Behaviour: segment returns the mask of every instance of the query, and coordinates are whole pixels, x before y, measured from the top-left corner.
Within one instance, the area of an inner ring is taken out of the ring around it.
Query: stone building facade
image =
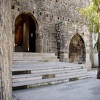
[[[0,46],[0,57],[1,77],[2,97],[5,98],[0,100],[11,100],[11,73],[12,59],[12,55],[14,51],[31,52],[39,52],[44,53],[42,52],[51,53],[55,53],[61,61],[75,63],[83,63],[85,68],[90,69],[91,67],[91,61],[90,57],[91,51],[91,36],[89,32],[84,18],[80,15],[79,14],[79,8],[88,6],[90,1],[86,0],[10,0],[3,0],[1,1],[0,2],[1,11],[0,22],[1,26],[0,33],[0,41],[1,39]],[[12,23],[12,28],[11,25],[11,21]]]
[[[52,52],[57,54],[61,61],[79,63],[85,63],[85,66],[88,66],[87,70],[91,68],[90,54],[91,48],[90,49],[91,40],[91,36],[86,25],[85,19],[80,15],[79,14],[79,8],[88,6],[89,5],[89,1],[85,0],[42,0],[39,1],[33,0],[26,1],[28,0],[12,0],[11,4],[12,12],[12,19],[13,37],[14,49],[18,48],[18,46],[23,46],[23,50],[21,51],[32,51],[31,44],[28,42],[34,42],[33,52]],[[32,20],[34,25],[34,30],[31,30],[29,25],[32,25]],[[34,41],[31,41],[32,38],[30,38],[32,34],[35,36]],[[70,48],[74,50],[73,51],[72,55],[70,55],[72,51],[70,51]],[[75,40],[72,40],[75,35],[76,35]],[[25,31],[30,32],[26,35]],[[82,47],[83,48],[80,53],[80,48]],[[79,40],[77,41],[77,39],[79,36]],[[78,43],[81,41],[83,43]],[[74,42],[77,42],[76,45]],[[80,45],[78,48],[77,45]],[[72,44],[71,41],[73,41],[73,42]],[[28,40],[30,41],[25,41]],[[19,50],[14,50],[17,51]],[[81,58],[81,62],[80,60]]]

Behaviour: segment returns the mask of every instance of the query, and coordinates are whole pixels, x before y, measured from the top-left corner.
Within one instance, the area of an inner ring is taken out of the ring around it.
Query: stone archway
[[[37,27],[36,23],[37,25],[35,18],[29,14],[23,13],[24,14],[20,14],[19,17],[18,15],[15,21],[15,51],[18,52],[36,52],[36,33]]]
[[[81,64],[85,62],[86,60],[86,53],[84,40],[82,38],[79,34],[77,34],[73,36],[70,43],[69,50],[69,62],[80,63]]]

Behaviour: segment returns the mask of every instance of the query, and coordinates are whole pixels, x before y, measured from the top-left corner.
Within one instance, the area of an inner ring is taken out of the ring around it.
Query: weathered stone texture
[[[0,91],[2,92],[0,100],[11,100],[11,76],[12,56],[12,52],[13,54],[12,47],[14,46],[15,28],[15,23],[16,19],[19,15],[23,13],[32,16],[33,20],[34,18],[36,22],[36,52],[53,52],[57,54],[60,54],[57,52],[61,52],[62,53],[61,56],[63,56],[63,61],[69,62],[69,50],[70,42],[72,38],[75,34],[79,34],[82,38],[84,40],[86,52],[86,61],[85,66],[88,70],[91,66],[91,62],[90,58],[91,50],[91,36],[86,25],[85,19],[80,15],[79,14],[78,8],[83,7],[85,7],[89,5],[89,0],[11,0],[11,6],[10,4],[10,0],[1,0],[0,3],[0,84],[1,82],[0,87],[1,87]],[[59,27],[56,31],[56,25],[60,23],[62,23],[61,27]],[[61,42],[61,37],[64,40],[62,41]],[[11,20],[12,22],[12,28],[11,25]],[[11,34],[12,32],[13,34],[13,35]],[[12,16],[12,21],[11,19]],[[58,35],[60,36],[55,36]],[[62,45],[60,44],[63,43]]]
[[[37,52],[54,52],[57,54],[59,51],[59,49],[57,49],[60,44],[57,45],[57,40],[55,36],[58,32],[55,28],[56,24],[60,23],[61,22],[63,24],[61,29],[61,33],[59,33],[60,35],[63,34],[64,36],[63,40],[65,44],[64,45],[64,49],[60,52],[67,53],[68,55],[68,56],[64,56],[64,60],[68,62],[69,62],[69,49],[70,42],[73,36],[77,33],[83,38],[85,44],[86,52],[86,56],[87,54],[91,55],[90,54],[89,50],[91,50],[90,45],[90,39],[88,38],[91,38],[87,27],[86,24],[85,20],[79,13],[78,9],[82,7],[85,7],[89,5],[89,0],[12,0],[12,16],[13,34],[15,30],[15,21],[17,16],[23,13],[29,14],[27,13],[29,13],[34,16],[38,24],[38,29],[36,34],[37,34],[36,46]],[[90,59],[86,60],[89,62],[90,62]],[[68,60],[65,60],[66,59]]]
[[[1,96],[0,100],[11,100],[12,89],[11,88],[11,74],[12,76],[11,72],[12,68],[11,70],[12,64],[12,43],[11,39],[12,41],[12,36],[11,32],[12,34],[11,21],[11,9],[10,0],[1,0],[0,3],[0,78],[1,82],[0,80],[1,84],[0,83],[1,87],[0,85],[1,89]]]

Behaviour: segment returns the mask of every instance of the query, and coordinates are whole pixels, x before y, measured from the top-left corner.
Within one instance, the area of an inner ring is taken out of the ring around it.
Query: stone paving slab
[[[38,69],[39,68],[43,68],[41,67],[46,68],[59,67],[83,67],[83,64],[79,64],[81,65],[77,64],[70,63],[62,62],[41,62],[37,63],[24,63],[18,64],[14,64],[13,69],[18,68],[32,68],[30,69],[34,68],[32,69],[37,68]]]
[[[34,72],[30,72],[33,74],[26,74],[22,75],[24,74],[20,75],[14,75],[11,77],[15,79],[16,78],[20,78],[18,79],[22,78],[26,78],[39,76],[48,74],[49,71],[49,74],[59,74],[57,75],[61,74],[68,73],[80,72],[80,69],[72,70],[67,70],[61,69],[63,70],[53,70],[47,71],[49,70],[43,71],[38,72],[40,73]],[[81,71],[85,71],[86,73],[87,69],[81,69]]]
[[[94,71],[89,72],[89,73],[92,77],[92,78],[81,80],[73,82],[60,84],[56,85],[41,87],[32,89],[28,89],[16,91],[13,91],[13,93],[12,100],[100,100],[100,80],[98,79],[96,79],[96,70]]]

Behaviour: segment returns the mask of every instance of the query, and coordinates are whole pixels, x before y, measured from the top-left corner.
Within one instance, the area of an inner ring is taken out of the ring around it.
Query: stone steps
[[[57,58],[54,53],[30,53],[18,52],[14,52],[13,56],[14,64],[26,62],[28,63],[33,62],[33,63],[36,62],[57,62],[60,60],[58,59]]]
[[[12,83],[13,81],[12,86],[13,88],[25,86],[30,87],[35,87],[47,85],[51,84],[55,84],[59,83],[68,82],[72,80],[73,82],[73,80],[77,80],[87,78],[90,76],[87,73],[87,69],[83,69],[83,66],[82,65],[74,64],[67,63],[61,62],[48,62],[50,63],[45,62],[43,63],[39,63],[31,64],[33,63],[22,65],[15,65],[13,68],[13,72],[17,72],[16,71],[20,72],[23,74],[18,75],[13,75],[12,78]],[[27,74],[24,74],[21,72],[25,72],[23,71],[31,72]]]
[[[64,69],[65,68],[70,69],[81,68],[82,70],[83,66],[84,65],[80,64],[82,65],[69,63],[63,62],[43,62],[33,63],[29,62],[31,63],[24,62],[22,63],[14,64],[13,66],[13,70],[16,70],[17,67],[17,70],[20,69],[18,70],[23,69],[21,70],[25,69],[23,70],[27,69],[25,70],[30,69],[34,69],[32,70],[36,69],[34,70],[39,70],[50,69],[48,70],[53,69],[58,69],[63,68]]]
[[[33,65],[33,69],[31,65],[31,68],[30,66],[26,67],[27,66],[23,67],[19,67],[19,66],[15,68],[13,67],[12,71],[14,72],[17,71],[27,71],[28,70],[32,72],[30,73],[43,72],[48,72],[53,71],[57,71],[68,70],[66,71],[71,70],[69,71],[77,69],[82,69],[84,67],[80,66],[75,67],[77,66],[71,67],[67,67],[66,65],[66,67],[62,65],[62,67],[61,67],[58,65],[57,65],[54,67],[53,68],[51,64],[51,68],[49,67],[47,67],[50,65],[48,64],[48,66],[47,66],[44,65],[44,67],[42,66],[38,66],[40,67],[38,68],[34,67],[34,63]],[[43,68],[39,68],[41,67]],[[59,64],[59,63],[58,62],[58,64]],[[23,64],[23,66],[24,66],[24,65]],[[58,68],[58,66],[59,66],[59,67]]]
[[[55,60],[59,60],[55,57],[55,55],[50,53],[49,54],[45,53],[41,54],[37,53],[38,54],[28,53],[14,53],[14,65],[12,71],[13,75],[12,76],[12,85],[13,89],[16,88],[27,87],[27,88],[31,87],[35,87],[47,85],[60,83],[72,81],[86,78],[90,77],[87,72],[87,69],[83,69],[83,65],[67,63],[63,62],[56,61],[55,63]],[[49,62],[45,62],[44,58],[47,60],[48,58],[49,60]],[[33,62],[35,58],[36,55],[36,58],[37,62]],[[53,58],[52,56],[54,56],[54,58],[53,61],[52,61],[49,59]],[[39,60],[39,56],[42,61],[42,59],[44,60],[43,62]],[[50,56],[48,55],[50,54]],[[45,57],[43,56],[47,56]],[[28,58],[29,56],[29,60]]]
[[[90,77],[89,76],[89,75],[85,73],[87,72],[80,72],[78,73],[76,75],[76,73],[72,75],[70,74],[71,75],[66,75],[54,78],[44,79],[30,80],[26,81],[14,82],[13,81],[12,87],[18,87],[23,86],[34,87],[43,86],[47,85],[60,83],[72,81],[82,79]]]
[[[27,81],[34,80],[43,79],[44,76],[49,75],[54,75],[55,77],[59,77],[69,75],[67,76],[75,74],[80,73],[80,70],[74,70],[72,71],[60,71],[54,72],[55,71],[51,72],[47,73],[49,72],[41,73],[30,74],[18,75],[13,75],[12,79],[13,78],[12,82],[13,80],[13,84],[14,82]],[[81,69],[81,73],[86,73],[87,70],[85,69]]]
[[[14,64],[22,63],[26,62],[24,63],[28,62],[26,63],[32,63],[30,62],[34,63],[37,62],[35,63],[40,62],[57,62],[58,60],[53,59],[55,60],[51,59],[53,60],[48,59],[50,60],[46,60],[42,59],[44,60],[24,60],[16,61],[15,59]]]
[[[18,78],[16,77],[23,78],[34,77],[44,75],[49,73],[50,74],[60,74],[67,73],[80,72],[80,69],[76,70],[61,70],[55,71],[57,70],[53,71],[49,71],[51,72],[45,71],[39,72],[35,71],[37,72],[32,72],[31,70],[30,74],[23,74],[25,75],[22,74],[21,76],[21,74],[17,76],[18,75],[13,75],[13,78]],[[81,69],[81,71],[88,71],[85,69]]]

